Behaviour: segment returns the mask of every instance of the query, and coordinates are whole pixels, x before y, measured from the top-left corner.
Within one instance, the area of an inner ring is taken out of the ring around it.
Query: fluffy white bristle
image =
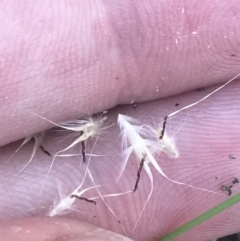
[[[57,203],[55,200],[54,204],[49,213],[50,218],[51,217],[59,215],[63,215],[72,210],[74,204],[77,199],[78,198],[71,196],[74,195],[80,197],[87,191],[94,188],[96,188],[99,186],[95,186],[87,188],[81,191],[79,191],[83,183],[81,183],[81,185],[75,189],[72,193],[67,196],[63,197],[59,190],[61,200],[60,199]]]
[[[173,136],[168,135],[167,131],[166,130],[162,139],[159,139],[160,144],[162,147],[162,152],[169,156],[171,158],[178,158],[180,154],[179,153],[178,149],[176,145],[175,140]],[[158,138],[161,134],[162,130],[162,127],[158,127],[160,128],[155,132]]]

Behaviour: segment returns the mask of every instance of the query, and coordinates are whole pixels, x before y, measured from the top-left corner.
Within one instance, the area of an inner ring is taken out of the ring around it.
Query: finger
[[[71,241],[79,241],[84,240],[93,241],[100,240],[98,241],[109,240],[130,241],[130,239],[115,233],[95,227],[92,225],[82,222],[71,219],[63,218],[32,218],[34,217],[17,220],[13,220],[6,222],[1,223],[0,227],[1,235],[1,240],[6,241],[11,241],[15,240],[22,241],[32,241],[30,240],[42,241],[46,240],[53,241],[62,241],[66,240]]]
[[[0,125],[1,129],[0,146],[49,127],[41,122],[32,115],[27,115],[25,110],[31,110],[58,122],[111,108],[118,104],[128,103],[132,101],[141,102],[167,96],[200,87],[226,81],[235,75],[239,70],[239,20],[238,11],[240,7],[239,1],[201,1],[185,1],[173,3],[168,1],[163,3],[159,1],[135,4],[128,0],[117,2],[99,2],[91,1],[87,4],[79,1],[68,3],[64,1],[53,2],[48,0],[42,1],[26,1],[17,5],[13,2],[1,1],[2,30],[1,45],[1,87],[0,91],[1,113]]]
[[[198,187],[218,192],[222,185],[228,185],[234,177],[238,177],[239,169],[238,161],[240,155],[238,146],[240,133],[239,122],[240,113],[238,107],[240,103],[239,92],[240,82],[235,82],[207,100],[169,120],[166,128],[170,135],[175,135],[176,141],[180,154],[179,159],[170,159],[162,154],[157,160],[165,173],[172,179]],[[115,215],[115,217],[101,199],[97,200],[97,205],[78,200],[70,216],[125,235],[137,240],[147,240],[160,237],[206,210],[227,198],[228,193],[222,192],[223,196],[216,195],[185,186],[174,184],[164,178],[151,167],[154,177],[154,191],[144,211],[134,232],[132,230],[136,222],[149,194],[150,182],[147,175],[142,172],[138,189],[134,194],[104,198]],[[47,215],[55,199],[59,199],[59,190],[56,185],[60,180],[62,184],[61,195],[67,195],[77,187],[83,179],[84,173],[84,165],[80,165],[82,159],[78,157],[58,158],[51,170],[50,175],[46,177],[52,158],[39,151],[30,165],[23,172],[17,173],[27,162],[33,147],[30,143],[5,166],[3,162],[9,157],[19,144],[14,143],[1,149],[2,164],[1,173],[1,217],[5,219],[28,216]],[[99,139],[96,144],[94,140],[88,141],[86,147],[86,153],[97,155],[91,157],[90,169],[96,184],[101,185],[102,194],[122,193],[133,189],[136,180],[138,167],[135,156],[131,156],[125,171],[119,182],[115,182],[119,169],[116,167],[120,164],[121,142],[116,121],[118,113],[126,114],[139,119],[142,123],[157,127],[165,115],[200,98],[213,89],[209,88],[203,92],[194,91],[192,93],[138,105],[134,113],[131,105],[116,108],[109,113],[109,124],[116,123],[107,130],[107,134]],[[237,204],[236,206],[200,226],[179,239],[180,240],[210,240],[230,233],[237,232],[240,215]],[[52,154],[66,147],[70,143],[57,141],[54,133],[50,132],[43,146]],[[83,189],[94,185],[89,178],[85,178]],[[97,191],[93,189],[85,193],[88,198],[98,195]],[[238,192],[239,186],[235,185],[232,190],[234,194]],[[82,150],[76,146],[72,153],[78,153]],[[230,154],[236,155],[238,159],[229,159]],[[44,191],[40,191],[44,184]],[[65,134],[60,138],[66,138]],[[148,224],[151,218],[151,225]],[[160,221],[164,218],[164,222]]]

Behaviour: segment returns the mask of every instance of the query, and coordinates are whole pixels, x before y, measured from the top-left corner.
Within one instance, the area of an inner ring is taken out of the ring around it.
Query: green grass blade
[[[239,193],[235,195],[226,200],[214,207],[200,215],[188,222],[183,225],[160,239],[157,241],[169,241],[173,240],[177,237],[185,233],[204,222],[225,210],[230,207],[234,205],[239,202],[240,202],[240,193]]]

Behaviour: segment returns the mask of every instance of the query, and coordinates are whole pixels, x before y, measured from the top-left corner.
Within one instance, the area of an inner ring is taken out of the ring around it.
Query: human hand
[[[79,200],[76,212],[71,213],[71,220],[45,217],[54,199],[58,197],[57,183],[59,179],[63,184],[63,191],[67,193],[76,187],[82,179],[84,174],[83,164],[79,167],[80,157],[57,159],[47,179],[46,175],[52,158],[39,151],[29,166],[20,173],[17,172],[28,162],[34,143],[29,143],[23,148],[5,165],[5,162],[22,142],[7,144],[25,136],[48,129],[52,125],[30,113],[32,111],[58,123],[65,120],[80,117],[85,113],[93,113],[122,104],[129,105],[114,108],[108,112],[109,123],[116,123],[117,113],[128,114],[146,124],[158,125],[164,117],[173,111],[197,100],[216,87],[212,87],[200,92],[194,89],[224,82],[231,78],[239,72],[239,52],[238,10],[240,6],[238,2],[216,1],[185,1],[181,3],[140,3],[136,5],[126,0],[120,4],[107,2],[80,3],[76,1],[67,4],[63,1],[53,2],[47,1],[22,3],[17,5],[11,2],[1,4],[2,27],[1,50],[2,61],[1,82],[1,145],[6,145],[1,148],[1,219],[8,222],[1,225],[1,230],[5,229],[6,240],[20,238],[25,235],[36,240],[44,240],[39,232],[54,240],[73,235],[72,239],[80,240],[85,238],[87,224],[79,222],[86,221],[95,225],[124,235],[123,226],[131,238],[138,240],[155,240],[209,208],[222,201],[225,197],[174,184],[165,179],[153,170],[154,178],[154,191],[134,232],[131,231],[148,196],[150,184],[147,176],[142,172],[138,190],[133,194],[106,198],[106,201],[118,217],[121,223],[112,215],[102,201],[98,200],[96,206]],[[239,156],[239,90],[240,84],[237,80],[201,104],[183,112],[167,122],[170,134],[175,135],[180,154],[179,159],[171,159],[160,155],[159,162],[165,173],[173,179],[199,187],[218,192],[222,184],[228,184],[238,173],[238,158],[234,160],[229,158],[230,153]],[[92,158],[90,167],[96,182],[102,185],[101,189],[104,194],[125,192],[132,189],[135,182],[138,168],[132,157],[119,183],[115,182],[118,171],[117,166],[120,162],[121,142],[119,130],[116,124],[107,131],[106,135],[99,139],[93,152],[102,156]],[[179,238],[178,240],[208,240],[238,231],[239,213],[236,206]],[[56,133],[48,131],[44,143],[44,148],[53,153],[66,147],[66,141],[60,143],[56,138]],[[133,114],[132,101],[138,102],[153,101],[139,104]],[[18,229],[21,225],[30,231],[33,237]],[[86,179],[85,187],[93,186],[92,182]],[[170,97],[189,90],[193,92],[178,96]],[[87,151],[92,151],[94,144],[90,142]],[[89,197],[95,194],[93,190],[85,193]],[[38,226],[46,227],[44,233]],[[95,238],[100,236],[91,230]],[[232,192],[237,192],[237,185]],[[61,224],[56,227],[56,222]]]

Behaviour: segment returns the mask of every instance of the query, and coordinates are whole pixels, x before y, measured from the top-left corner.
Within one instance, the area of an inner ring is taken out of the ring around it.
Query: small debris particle
[[[197,87],[196,91],[201,92],[206,90],[206,88],[202,87],[198,88]]]
[[[227,191],[229,196],[231,196],[232,192],[232,189],[235,184],[239,183],[239,179],[235,177],[232,181],[232,184],[228,185],[229,186],[225,185],[222,185],[220,189],[220,190],[225,191]]]
[[[218,177],[215,177],[215,179],[218,179]]]
[[[134,104],[135,100],[136,99],[134,99],[130,101],[130,104]]]
[[[229,192],[228,193],[228,196],[231,196],[232,192],[231,187],[232,189],[232,185],[228,186],[224,185],[222,185],[220,189],[220,190],[225,191]]]
[[[227,188],[227,186],[226,185],[222,185],[220,189],[221,190],[225,191]]]
[[[236,159],[238,157],[235,155],[231,154],[229,157],[232,159]]]
[[[234,55],[236,54],[231,54],[232,57],[236,56]]]
[[[239,183],[239,179],[235,177],[232,182],[232,184],[234,184]]]
[[[133,107],[133,113],[135,113],[135,109],[137,108],[137,104],[134,104]]]
[[[176,102],[175,107],[179,106],[179,103],[177,103]]]

